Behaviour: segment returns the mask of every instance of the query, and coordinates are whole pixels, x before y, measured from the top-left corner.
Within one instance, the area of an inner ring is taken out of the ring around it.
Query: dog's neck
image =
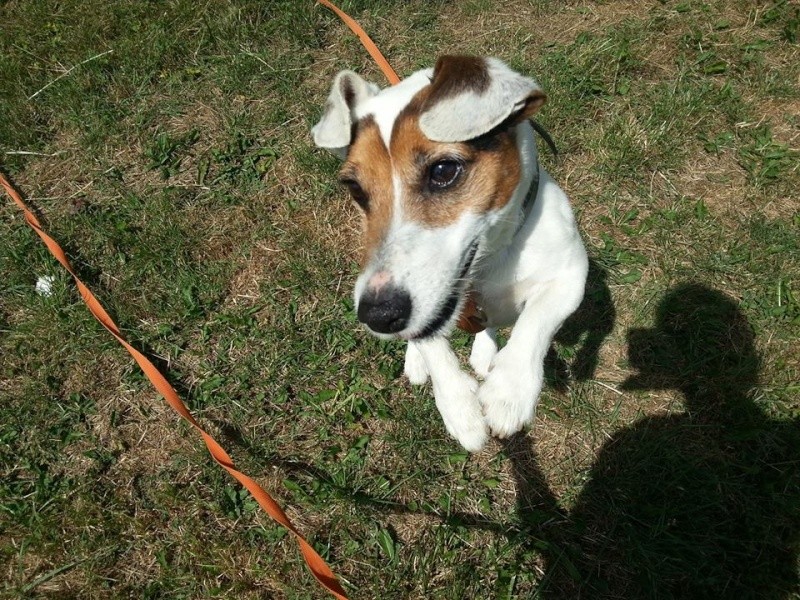
[[[530,212],[529,208],[534,203],[539,176],[538,152],[533,128],[527,120],[516,126],[516,142],[519,153],[521,170],[520,180],[510,200],[503,209],[495,216],[494,221],[484,235],[480,251],[481,256],[491,256],[502,252],[513,243],[515,237],[519,232]],[[484,261],[475,260],[477,265]]]
[[[537,147],[533,127],[526,121],[516,127],[517,144],[521,166],[521,177],[511,199],[502,213],[486,233],[476,261],[469,275],[471,288],[468,293],[457,324],[458,328],[474,335],[487,327],[487,317],[479,290],[482,277],[482,268],[486,268],[492,261],[487,258],[501,256],[510,248],[530,214],[538,192],[540,175]],[[480,260],[484,256],[488,260]]]

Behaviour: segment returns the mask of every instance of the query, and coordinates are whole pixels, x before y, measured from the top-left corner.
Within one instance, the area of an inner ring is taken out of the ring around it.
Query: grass
[[[337,160],[313,148],[307,130],[319,118],[332,76],[349,67],[382,84],[384,79],[353,36],[330,14],[308,2],[84,2],[5,2],[0,9],[0,167],[19,186],[131,341],[157,361],[204,424],[229,448],[236,462],[276,496],[356,598],[800,598],[800,352],[800,224],[798,8],[786,0],[613,2],[344,2],[402,75],[431,64],[445,50],[496,55],[539,79],[551,98],[540,116],[562,149],[562,161],[544,160],[572,199],[593,261],[586,301],[561,332],[548,361],[548,382],[533,431],[470,456],[447,437],[427,390],[412,389],[400,379],[403,347],[370,338],[356,323],[349,294],[357,272],[358,216],[335,182]],[[8,201],[0,206],[0,595],[11,598],[322,598],[289,536],[260,513],[252,499],[212,463],[192,432],[171,414],[121,349],[87,313],[76,291]],[[36,294],[34,282],[42,275],[56,276],[51,297]]]

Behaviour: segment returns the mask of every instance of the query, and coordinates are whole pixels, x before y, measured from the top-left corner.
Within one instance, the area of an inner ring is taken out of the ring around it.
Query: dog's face
[[[363,270],[354,288],[358,319],[380,337],[423,338],[444,333],[454,326],[463,305],[467,277],[489,229],[502,220],[520,181],[522,161],[515,136],[515,125],[533,114],[546,98],[534,81],[518,74],[498,60],[459,56],[444,56],[433,69],[419,71],[396,86],[381,91],[349,70],[337,74],[321,120],[312,130],[315,142],[345,159],[339,175],[364,216]]]

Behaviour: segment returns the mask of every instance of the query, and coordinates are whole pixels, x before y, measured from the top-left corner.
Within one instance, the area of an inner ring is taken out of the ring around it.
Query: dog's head
[[[499,60],[462,56],[443,56],[433,68],[417,72],[395,86],[382,90],[348,70],[336,76],[321,119],[312,130],[315,143],[345,159],[339,175],[364,216],[363,270],[354,289],[358,319],[377,335],[416,339],[446,333],[453,326],[463,305],[467,280],[474,261],[486,250],[488,231],[512,220],[509,210],[519,212],[519,194],[524,195],[531,178],[530,157],[520,151],[519,126],[545,102],[545,96],[534,81],[515,72]]]

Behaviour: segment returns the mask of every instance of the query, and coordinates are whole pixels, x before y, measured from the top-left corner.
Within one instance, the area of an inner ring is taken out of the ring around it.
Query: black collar
[[[540,181],[540,165],[539,165],[538,157],[536,158],[534,175],[527,193],[522,203],[521,208],[522,216],[514,235],[516,235],[522,228],[525,222],[529,216],[538,194]]]
[[[528,217],[537,197],[540,183],[540,174],[541,170],[537,152],[534,175],[529,189],[523,201],[521,208],[523,216],[515,234],[519,232]],[[552,151],[557,158],[559,153],[549,133],[545,128],[535,121],[531,120],[531,124],[535,132],[539,134]]]

